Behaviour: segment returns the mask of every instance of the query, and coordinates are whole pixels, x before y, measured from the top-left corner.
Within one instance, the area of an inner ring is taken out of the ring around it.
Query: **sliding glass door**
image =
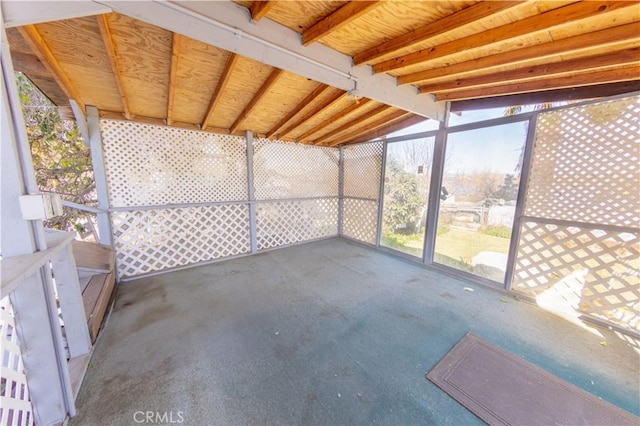
[[[381,245],[422,259],[427,214],[434,144],[434,136],[396,142],[388,143],[387,150],[384,185],[383,218]]]
[[[449,133],[446,143],[441,197],[438,214],[438,223],[435,244],[434,262],[477,275],[500,283],[504,281],[520,177],[520,169],[526,137],[526,121],[507,124]]]

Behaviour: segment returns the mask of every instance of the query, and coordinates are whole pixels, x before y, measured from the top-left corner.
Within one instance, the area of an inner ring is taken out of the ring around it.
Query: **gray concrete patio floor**
[[[469,331],[637,415],[639,410],[639,356],[635,349],[611,332],[597,327],[587,330],[528,303],[476,286],[339,238],[335,238],[120,284],[116,306],[99,340],[77,401],[78,414],[70,425],[137,424],[150,411],[156,420],[193,425],[288,424],[352,425],[357,424],[483,424],[480,420],[425,378],[426,373]]]

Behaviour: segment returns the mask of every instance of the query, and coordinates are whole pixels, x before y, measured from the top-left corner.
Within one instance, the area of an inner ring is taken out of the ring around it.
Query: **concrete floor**
[[[464,282],[347,241],[336,238],[120,284],[116,306],[99,341],[77,400],[78,413],[70,425],[139,424],[143,422],[234,425],[247,424],[351,424],[482,424],[480,420],[426,379],[425,374],[469,331],[635,414],[639,414],[639,353],[613,333],[602,329],[586,330],[537,307]]]

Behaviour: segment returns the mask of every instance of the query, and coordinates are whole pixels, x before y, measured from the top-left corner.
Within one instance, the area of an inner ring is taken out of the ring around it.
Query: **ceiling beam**
[[[369,11],[379,6],[382,3],[378,1],[363,1],[351,1],[337,9],[327,16],[318,21],[302,33],[303,45],[307,46],[313,42],[329,34],[330,32],[335,31]]]
[[[379,73],[386,72],[444,57],[464,51],[468,51],[516,38],[525,35],[548,30],[572,22],[596,16],[622,8],[629,7],[637,8],[637,3],[624,1],[588,1],[574,3],[517,21],[449,42],[381,62],[373,66],[374,72]]]
[[[339,138],[330,143],[329,146],[336,146],[344,143],[363,134],[364,132],[368,131],[373,130],[386,125],[396,120],[413,114],[400,110],[398,110],[387,116],[382,117],[370,123],[365,126],[366,130],[363,128],[357,129],[353,131],[343,135]]]
[[[85,105],[82,101],[79,94],[60,65],[57,61],[46,43],[34,25],[26,25],[17,29],[43,65],[47,68],[56,82],[68,98],[76,101],[82,113],[86,113]]]
[[[392,122],[385,126],[361,135],[351,140],[344,143],[343,145],[353,144],[362,142],[366,142],[374,139],[383,137],[392,133],[425,121],[426,118],[412,114],[411,113],[408,118],[403,118],[397,121]]]
[[[171,126],[173,122],[173,111],[175,96],[178,63],[181,40],[181,36],[177,33],[173,33],[172,41],[171,61],[169,83],[169,90],[167,106],[167,125]]]
[[[266,138],[271,138],[287,123],[295,116],[318,97],[330,88],[328,85],[320,83],[312,92],[308,95],[294,108],[289,111],[271,130],[266,133]]]
[[[131,115],[120,69],[121,69],[116,49],[113,40],[108,22],[107,15],[98,15],[96,18],[99,29],[106,52],[108,56],[113,75],[117,86],[123,109],[124,115],[127,119],[131,119]]]
[[[298,137],[298,139],[302,140],[306,140],[310,136],[320,131],[326,127],[334,123],[343,118],[354,111],[367,105],[371,101],[368,99],[362,99],[358,100],[354,100],[353,104],[330,117],[319,124]]]
[[[277,68],[270,73],[270,74],[251,100],[245,107],[234,123],[232,125],[230,128],[230,132],[232,133],[236,131],[245,119],[249,116],[251,112],[261,99],[267,94],[269,90],[281,75],[283,71]]]
[[[206,131],[209,126],[208,123],[213,117],[214,111],[223,93],[229,82],[230,78],[237,63],[239,56],[234,53],[230,53],[219,81],[213,94],[206,113],[201,125],[201,129]]]
[[[449,101],[479,98],[483,97],[500,96],[511,94],[532,92],[609,83],[637,80],[640,73],[640,66],[637,64],[633,64],[614,69],[601,70],[559,77],[547,80],[541,80],[526,82],[519,82],[497,86],[457,90],[453,91],[436,94],[436,97]]]
[[[397,37],[372,47],[353,56],[354,64],[358,65],[371,62],[379,58],[393,53],[399,50],[408,48],[416,44],[424,42],[429,39],[457,29],[463,26],[501,12],[514,6],[523,4],[523,1],[491,1],[487,2],[481,2],[465,8],[459,11]]]
[[[110,7],[91,1],[45,1],[2,1],[0,5],[2,9],[2,16],[6,28],[37,24],[38,23],[69,19],[108,13],[112,11]]]
[[[321,102],[300,118],[279,133],[279,137],[285,137],[294,130],[299,127],[322,111],[329,107],[341,99],[348,95],[347,93],[342,91],[337,91],[326,99]]]
[[[268,1],[270,0],[254,0],[250,6],[249,11],[250,9],[251,19],[256,22],[266,16],[270,10],[275,4],[274,0]]]
[[[300,34],[269,19],[252,22],[247,9],[235,3],[226,1],[206,2],[180,2],[168,1],[136,2],[109,0],[101,0],[101,4],[105,4],[117,12],[203,42],[328,85],[347,91],[357,89],[358,95],[427,117],[443,121],[445,113],[445,104],[437,102],[432,96],[418,93],[417,88],[410,86],[398,86],[396,78],[389,75],[373,75],[369,66],[353,66],[352,58],[320,43],[315,43],[306,47],[302,45]]]
[[[438,78],[469,73],[474,74],[484,69],[549,57],[561,54],[565,54],[598,47],[617,44],[639,39],[637,22],[567,38],[487,56],[463,62],[404,75],[398,78],[399,84],[411,84]]]
[[[614,51],[603,54],[572,59],[564,61],[523,67],[505,71],[472,77],[462,78],[420,86],[420,91],[427,93],[437,93],[465,88],[488,86],[518,81],[527,81],[537,79],[553,79],[554,76],[572,74],[581,72],[613,67],[640,62],[640,47],[618,51]]]
[[[347,131],[355,126],[360,126],[362,122],[382,113],[390,109],[391,107],[387,105],[381,105],[364,114],[355,118],[344,124],[338,128],[319,137],[311,142],[315,145],[320,144],[333,137],[339,134]]]
[[[451,112],[460,112],[472,110],[507,107],[518,105],[526,105],[570,101],[606,97],[633,92],[640,91],[640,80],[629,81],[596,85],[554,90],[536,92],[487,98],[483,98],[455,101],[451,103]]]

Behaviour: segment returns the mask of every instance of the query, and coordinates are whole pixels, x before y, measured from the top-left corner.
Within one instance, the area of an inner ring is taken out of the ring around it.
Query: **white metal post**
[[[339,171],[339,183],[338,216],[338,235],[341,236],[343,235],[344,223],[344,148],[341,146],[339,149],[339,161],[338,165]]]
[[[112,246],[112,234],[109,213],[109,201],[103,155],[103,146],[99,120],[99,114],[97,108],[92,106],[87,106],[87,119],[89,138],[89,143],[91,154],[98,201],[98,208],[103,212],[97,214],[99,237],[99,243]]]
[[[383,217],[384,199],[384,185],[386,169],[388,142],[384,137],[382,141],[383,145],[383,152],[381,164],[378,200],[377,230],[376,231],[376,247],[380,247],[381,243],[384,215]]]
[[[255,197],[254,175],[253,168],[254,144],[253,133],[248,130],[245,132],[247,155],[247,176],[250,224],[250,243],[251,253],[257,253],[257,221]]]

